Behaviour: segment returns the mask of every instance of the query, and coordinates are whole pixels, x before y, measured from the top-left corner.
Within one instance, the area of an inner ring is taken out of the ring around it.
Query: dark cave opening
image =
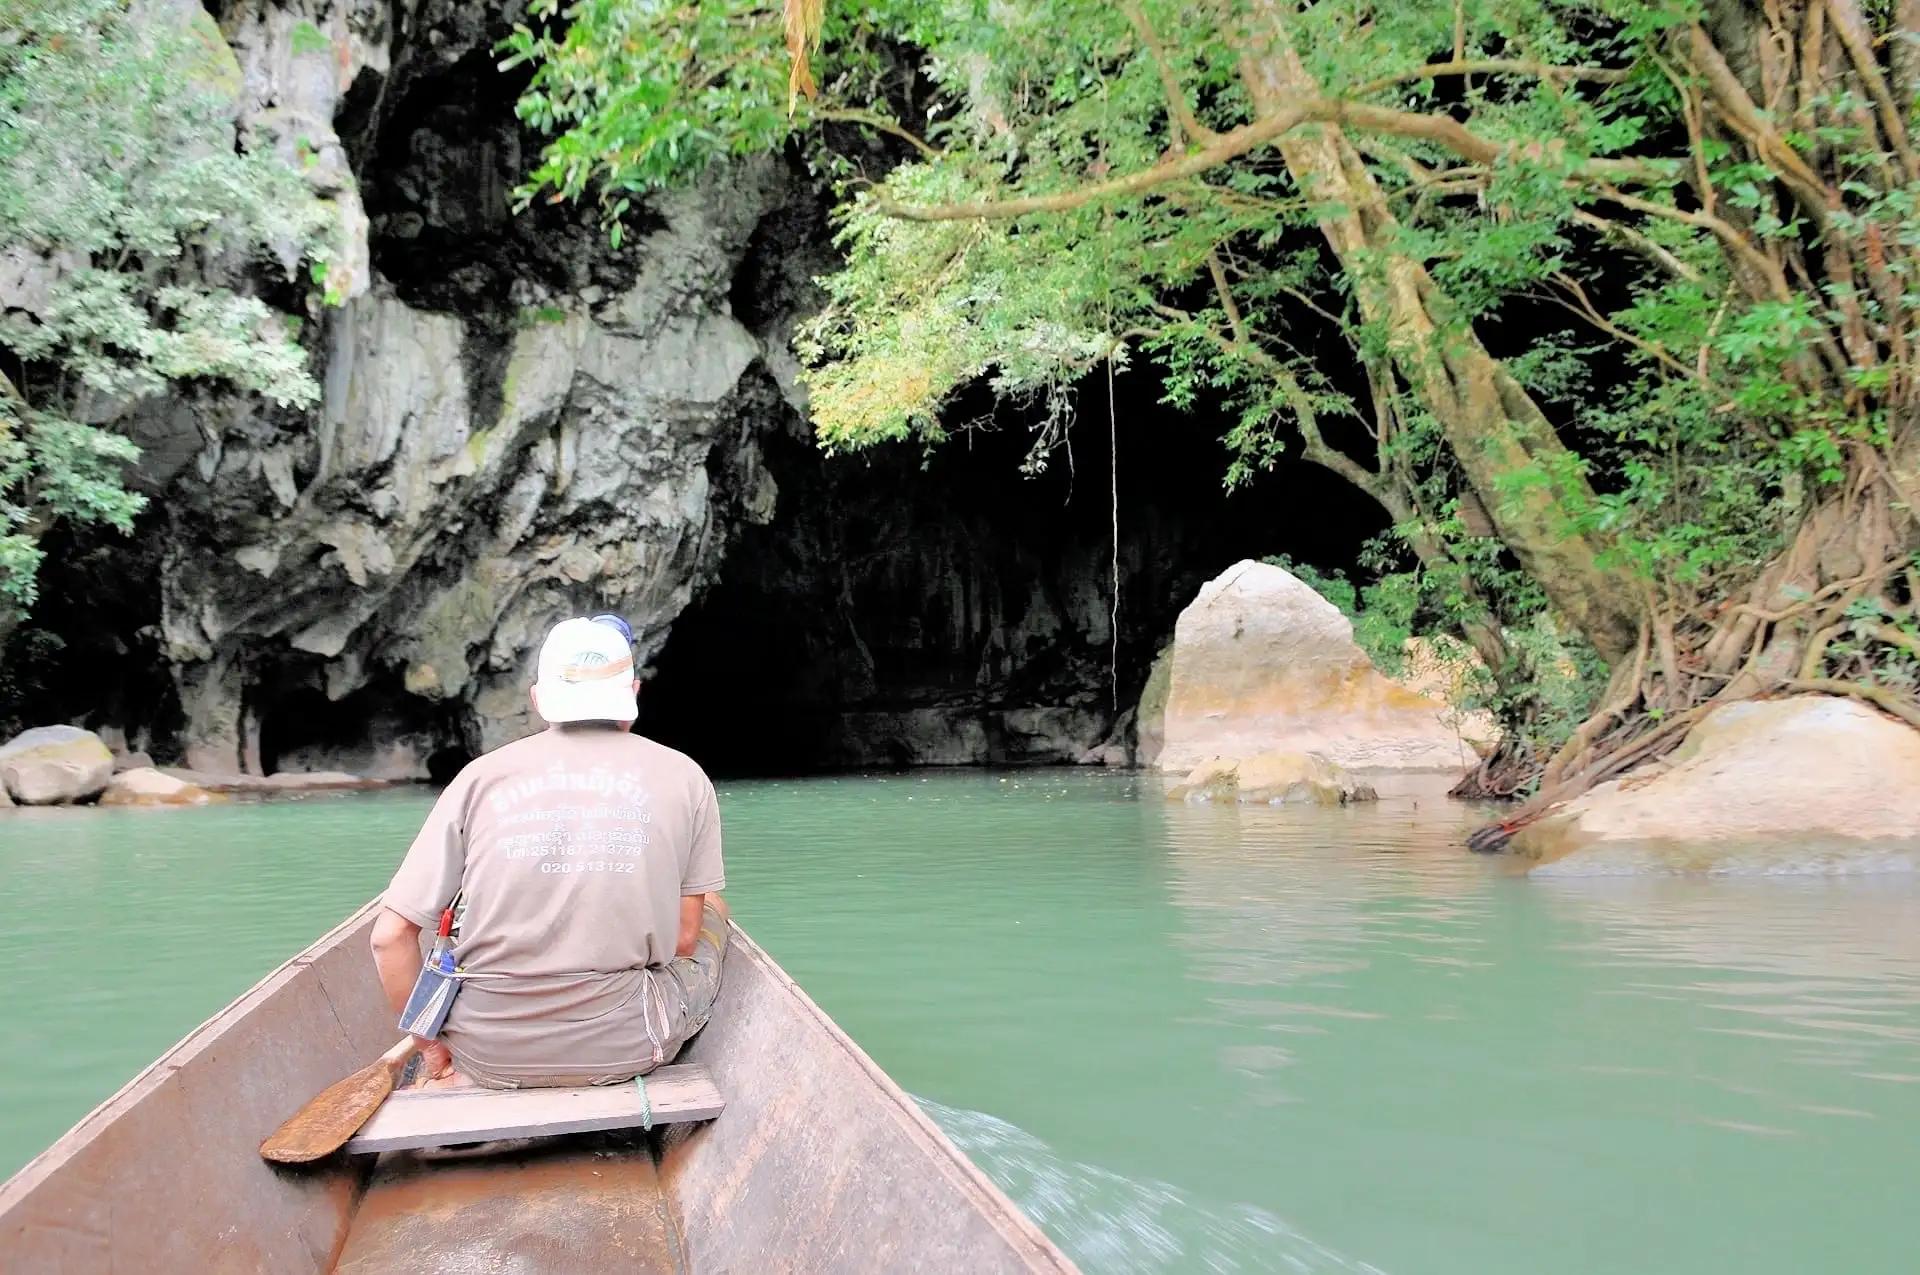
[[[932,764],[1022,765],[1076,762],[1121,726],[1177,616],[1203,583],[1239,559],[1282,554],[1325,568],[1349,567],[1363,542],[1386,527],[1385,515],[1358,491],[1317,467],[1289,458],[1232,494],[1222,486],[1227,460],[1209,419],[1158,405],[1159,385],[1145,373],[1116,383],[1121,580],[1117,645],[1110,625],[1112,548],[1107,399],[1103,380],[1085,387],[1071,441],[1036,477],[1020,473],[1032,436],[1019,419],[960,434],[928,452],[906,443],[829,459],[795,429],[765,441],[765,463],[781,487],[773,522],[742,529],[715,584],[678,618],[642,692],[640,731],[689,753],[716,775],[748,776]]]
[[[161,627],[159,510],[150,508],[128,537],[107,526],[57,522],[40,543],[46,555],[38,576],[38,597],[28,618],[0,648],[0,742],[32,726],[68,722],[118,731],[130,749],[152,752],[162,762],[174,760],[170,745],[182,719],[179,701],[167,664]]]
[[[437,786],[443,786],[451,781],[473,758],[471,752],[463,746],[451,746],[441,748],[427,756],[425,763],[428,781]]]
[[[447,781],[472,757],[455,711],[381,680],[334,700],[313,682],[263,686],[250,697],[249,710],[258,719],[260,772],[269,775],[286,771],[342,771],[370,779]]]

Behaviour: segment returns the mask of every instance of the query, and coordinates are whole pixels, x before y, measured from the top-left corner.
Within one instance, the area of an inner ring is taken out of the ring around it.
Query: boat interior
[[[382,1053],[396,1034],[368,954],[371,904],[211,1018],[0,1187],[0,1248],[10,1275],[136,1271],[158,1275],[512,1272],[516,1275],[582,1275],[600,1270],[725,1275],[754,1272],[1073,1271],[1070,1262],[751,939],[733,927],[715,1016],[678,1059],[724,1100],[719,1117],[632,1128],[589,1128],[475,1156],[452,1149],[338,1153],[308,1167],[269,1165],[256,1152],[261,1140],[312,1096]]]

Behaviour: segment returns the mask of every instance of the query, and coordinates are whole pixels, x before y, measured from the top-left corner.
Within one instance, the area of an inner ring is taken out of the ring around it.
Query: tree
[[[1170,396],[1227,395],[1239,473],[1291,443],[1387,508],[1423,599],[1522,682],[1553,661],[1514,659],[1532,613],[1546,607],[1608,666],[1594,713],[1527,734],[1481,782],[1498,791],[1537,781],[1547,802],[1667,750],[1715,703],[1789,688],[1859,695],[1917,724],[1914,613],[1920,451],[1906,291],[1920,241],[1920,171],[1909,136],[1920,61],[1920,3],[1861,8],[1856,0],[1596,0],[1592,3],[1231,0],[861,6],[702,4],[693,8],[584,0],[562,34],[521,31],[512,54],[538,66],[523,113],[557,134],[532,187],[601,197],[616,220],[632,194],[800,133],[840,191],[846,270],[825,281],[830,303],[808,331],[815,424],[828,447],[941,432],[940,406],[973,380],[1055,404],[1088,368],[1150,354],[1168,370]],[[1350,402],[1300,349],[1308,323],[1337,328],[1366,372],[1371,402]],[[1504,361],[1489,354],[1482,328],[1551,302],[1577,324]],[[867,173],[835,138],[849,127],[900,139],[898,166]],[[1367,454],[1330,446],[1320,422],[1344,414],[1368,426]],[[1538,402],[1562,397],[1560,430]]]
[[[319,394],[288,318],[233,286],[264,260],[291,272],[311,258],[317,279],[325,276],[327,210],[310,196],[300,175],[270,154],[236,146],[237,63],[209,16],[199,8],[158,3],[131,9],[116,0],[14,0],[0,36],[0,342],[12,358],[11,374],[0,366],[0,645],[32,604],[43,533],[59,518],[104,523],[126,532],[144,502],[121,479],[137,452],[130,440],[103,427],[139,400],[178,382],[218,380],[295,407],[311,404]]]

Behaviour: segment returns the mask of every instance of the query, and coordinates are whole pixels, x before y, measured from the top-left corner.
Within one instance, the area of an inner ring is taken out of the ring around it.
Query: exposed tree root
[[[1525,740],[1505,744],[1453,789],[1454,796],[1509,799],[1531,790],[1533,795],[1509,815],[1476,831],[1467,844],[1476,851],[1498,851],[1518,830],[1599,784],[1656,759],[1680,745],[1694,725],[1722,705],[1784,693],[1820,693],[1858,698],[1920,730],[1920,702],[1872,679],[1879,656],[1920,654],[1915,637],[1883,617],[1905,620],[1920,608],[1909,565],[1920,531],[1910,518],[1859,518],[1859,500],[1880,478],[1868,471],[1841,496],[1825,501],[1808,515],[1787,550],[1761,574],[1741,602],[1715,606],[1649,598],[1649,616],[1631,661],[1619,664],[1601,707],[1579,726],[1555,756],[1539,763]]]

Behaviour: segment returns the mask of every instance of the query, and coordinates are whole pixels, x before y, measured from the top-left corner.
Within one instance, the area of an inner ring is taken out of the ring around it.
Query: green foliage
[[[523,328],[563,322],[568,318],[567,311],[561,308],[552,306],[527,306],[520,309],[518,316],[518,325]]]
[[[290,42],[293,53],[297,55],[327,54],[332,52],[332,43],[328,36],[311,22],[303,20],[295,24],[291,32]]]
[[[329,214],[294,173],[269,154],[237,148],[234,124],[240,69],[207,14],[156,6],[134,11],[112,0],[15,0],[0,47],[0,262],[7,280],[0,339],[20,374],[0,384],[0,621],[31,604],[40,530],[59,517],[127,527],[142,501],[122,488],[120,472],[137,454],[130,441],[84,422],[109,420],[125,406],[176,381],[218,379],[292,407],[316,402],[318,391],[288,323],[258,299],[212,282],[273,258],[290,272],[304,256],[323,264]]]
[[[128,532],[145,499],[124,489],[120,477],[122,467],[137,459],[137,447],[127,438],[49,413],[29,411],[15,415],[0,401],[0,609],[24,613],[34,600],[34,581],[43,556],[37,544],[39,530],[55,517],[107,524]]]
[[[599,195],[616,211],[630,194],[685,181],[718,159],[804,141],[815,168],[835,184],[844,268],[823,281],[829,303],[799,337],[819,440],[830,449],[944,436],[946,404],[970,383],[1041,405],[1032,465],[1072,426],[1072,386],[1107,359],[1121,372],[1150,358],[1171,406],[1224,413],[1229,482],[1241,482],[1295,452],[1360,485],[1390,512],[1395,531],[1369,553],[1369,584],[1322,580],[1382,651],[1415,625],[1479,631],[1501,650],[1487,702],[1548,753],[1595,696],[1605,670],[1491,530],[1524,503],[1548,500],[1660,614],[1702,618],[1754,580],[1805,517],[1913,412],[1909,293],[1920,229],[1920,161],[1893,152],[1838,54],[1797,114],[1761,110],[1785,140],[1758,145],[1753,122],[1700,124],[1706,101],[1732,111],[1685,41],[1764,33],[1772,8],[1681,0],[1328,0],[1301,6],[1248,0],[827,5],[817,98],[787,114],[788,69],[778,5],[579,0],[560,38],[521,30],[509,48],[537,70],[522,116],[555,136],[525,197]],[[1504,368],[1582,449],[1518,448],[1496,481],[1471,490],[1408,347],[1442,348],[1490,318],[1507,318],[1535,336]],[[1373,240],[1336,262],[1321,227],[1353,211],[1324,201],[1269,144],[1204,153],[1261,119],[1254,90],[1277,42],[1299,53],[1288,102],[1340,101],[1345,171],[1360,174]],[[827,122],[903,142],[886,172],[837,151]],[[1437,333],[1423,338],[1369,297],[1416,286]],[[1361,399],[1322,366],[1328,340],[1344,341],[1371,384]],[[1335,420],[1371,443],[1339,454],[1321,434]],[[1904,40],[1879,4],[1867,7],[1876,45]],[[1729,46],[1736,71],[1758,64],[1752,48]],[[1456,56],[1483,69],[1433,74]]]

